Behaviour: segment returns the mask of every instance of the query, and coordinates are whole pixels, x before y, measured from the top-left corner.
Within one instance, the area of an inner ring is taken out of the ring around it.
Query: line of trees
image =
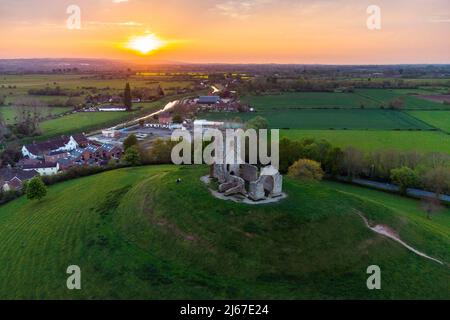
[[[289,168],[299,159],[307,159],[314,160],[320,163],[323,170],[328,176],[345,176],[350,181],[357,178],[364,178],[377,181],[394,183],[400,186],[401,191],[405,193],[407,188],[414,187],[434,192],[438,195],[445,193],[450,193],[450,155],[443,153],[421,153],[414,151],[382,150],[365,153],[353,147],[348,147],[343,149],[335,147],[325,140],[305,139],[296,142],[283,137],[280,141],[280,172],[287,173]]]
[[[338,88],[341,92],[353,92],[354,88],[383,89],[416,89],[421,85],[426,85],[427,83],[418,84],[409,82],[402,79],[394,80],[387,80],[379,81],[368,78],[365,80],[338,80],[300,77],[296,79],[290,78],[279,78],[272,76],[265,77],[256,77],[248,81],[240,82],[232,87],[233,90],[237,90],[242,94],[261,94],[269,92],[284,92],[297,91],[301,92],[305,91],[326,92],[332,92]]]

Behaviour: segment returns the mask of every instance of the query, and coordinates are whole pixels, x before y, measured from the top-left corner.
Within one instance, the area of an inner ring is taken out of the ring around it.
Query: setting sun
[[[142,36],[137,36],[130,39],[127,45],[128,48],[139,52],[142,54],[147,54],[160,48],[164,45],[164,42],[156,37],[153,33],[148,35]]]

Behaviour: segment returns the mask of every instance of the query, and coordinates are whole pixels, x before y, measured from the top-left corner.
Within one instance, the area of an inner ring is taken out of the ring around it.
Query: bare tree
[[[436,199],[443,193],[450,189],[450,167],[437,167],[432,169],[425,174],[423,178],[423,182],[427,188],[436,193]]]
[[[14,108],[16,124],[20,132],[26,134],[32,134],[39,133],[40,130],[39,125],[40,121],[44,118],[44,116],[46,109],[46,105],[41,101],[37,99],[31,98],[23,98],[17,100]]]
[[[362,152],[352,147],[349,147],[344,150],[343,154],[343,158],[342,162],[343,168],[347,174],[348,178],[351,180],[356,176],[360,174],[363,167],[363,163],[364,157]]]
[[[440,202],[437,198],[433,197],[426,197],[422,199],[421,204],[422,209],[426,212],[427,216],[427,218],[431,220],[432,219],[432,215],[437,213],[441,211],[443,208],[440,203]]]
[[[429,165],[433,168],[444,167],[450,165],[450,155],[445,153],[434,152],[427,154],[427,158],[426,160]]]
[[[3,139],[5,135],[6,134],[8,129],[5,121],[3,115],[3,114],[0,110],[0,143],[3,142]]]

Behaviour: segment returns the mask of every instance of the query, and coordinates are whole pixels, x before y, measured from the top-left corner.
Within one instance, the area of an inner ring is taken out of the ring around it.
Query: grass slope
[[[285,189],[290,196],[276,205],[250,206],[214,199],[198,178],[209,170],[204,167],[156,166],[124,169],[58,184],[50,188],[48,197],[40,202],[31,202],[22,197],[0,208],[0,264],[0,298],[131,298],[154,299],[177,298],[356,298],[450,298],[448,288],[449,268],[416,256],[399,245],[368,230],[354,211],[363,212],[370,220],[390,224],[404,240],[429,254],[449,262],[450,256],[448,251],[450,228],[447,218],[428,221],[407,215],[413,204],[402,198],[385,200],[385,194],[375,193],[360,195],[327,183],[312,185],[298,183],[287,179]],[[369,291],[366,287],[366,267],[372,264],[380,265],[382,272],[382,291]],[[82,291],[66,290],[66,267],[73,264],[80,265],[82,272]],[[182,178],[182,184],[176,184],[176,178]],[[449,209],[441,215],[450,215]]]

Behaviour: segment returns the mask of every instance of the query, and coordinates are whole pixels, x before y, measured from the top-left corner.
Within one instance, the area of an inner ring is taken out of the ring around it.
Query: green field
[[[187,95],[178,95],[174,96],[169,96],[157,101],[146,103],[137,103],[133,104],[134,111],[130,112],[79,112],[64,116],[42,122],[40,126],[42,133],[40,136],[24,139],[23,143],[32,140],[43,140],[62,135],[67,135],[84,132],[84,133],[113,126],[136,118],[137,117],[147,115],[162,108],[166,104],[171,101],[184,98]]]
[[[204,167],[153,166],[118,170],[50,186],[48,197],[39,202],[31,202],[23,197],[0,207],[0,265],[0,298],[47,299],[210,299],[214,298],[233,299],[408,299],[413,298],[434,299],[449,299],[450,226],[448,209],[429,221],[416,201],[370,191],[351,190],[346,186],[323,183],[311,185],[285,179],[285,190],[290,196],[278,204],[251,206],[214,199],[199,178],[209,170]],[[360,212],[373,222],[386,224],[397,231],[404,241],[429,255],[447,262],[444,266],[418,256],[395,242],[370,231],[355,212]],[[382,290],[368,290],[366,286],[366,268],[374,264],[380,266],[382,273]],[[81,267],[82,290],[69,291],[66,287],[68,265],[77,265]],[[183,179],[181,184],[176,183],[177,178]]]
[[[355,89],[355,94],[369,99],[375,102],[379,105],[384,104],[387,106],[389,105],[389,101],[395,98],[401,97],[404,102],[404,109],[450,109],[450,106],[444,104],[422,99],[414,95],[406,94],[408,92],[413,92],[415,91],[400,89]],[[433,94],[429,92],[423,94]]]
[[[256,109],[256,113],[202,113],[199,117],[215,120],[234,120],[239,118],[245,122],[258,115],[268,119],[269,127],[282,129],[282,136],[294,139],[311,138],[325,139],[337,146],[343,147],[352,146],[364,151],[393,149],[402,150],[414,150],[426,152],[450,152],[450,136],[439,131],[450,132],[450,111],[421,111],[413,109],[445,109],[445,105],[421,99],[412,94],[429,94],[436,90],[444,90],[445,88],[421,88],[417,89],[358,89],[353,93],[288,93],[277,95],[253,96],[242,99]],[[400,96],[404,98],[406,111],[381,110],[379,106],[387,103],[392,99]],[[359,98],[367,99],[371,103],[365,103],[365,109],[358,108],[361,102]]]
[[[179,87],[183,88],[192,86],[192,81],[176,81],[161,80],[157,77],[153,77],[133,75],[126,78],[112,78],[97,76],[94,74],[35,74],[25,75],[0,75],[0,95],[4,95],[9,96],[9,92],[14,96],[26,95],[29,89],[36,89],[45,88],[46,86],[53,87],[59,86],[61,89],[80,90],[84,88],[95,87],[101,92],[104,91],[108,92],[113,91],[123,90],[126,82],[129,82],[131,87],[142,87],[155,88],[160,84],[165,89],[170,91],[172,88]],[[11,86],[17,88],[8,88]]]
[[[365,98],[352,93],[339,93],[317,92],[300,92],[296,93],[285,93],[277,95],[247,96],[242,99],[242,101],[259,110],[267,110],[293,108],[356,108],[360,108],[361,104],[368,108],[374,107],[372,108],[378,107],[377,103],[371,99]]]
[[[42,136],[25,139],[25,142],[29,140],[44,140],[55,136],[89,131],[115,125],[121,122],[155,111],[169,101],[186,96],[174,94],[177,88],[190,88],[195,84],[191,81],[168,80],[171,77],[158,75],[146,76],[132,75],[125,78],[111,78],[107,76],[87,74],[34,74],[32,75],[0,75],[0,95],[5,97],[5,106],[0,106],[0,110],[9,125],[15,122],[13,108],[10,104],[14,104],[18,99],[27,98],[37,99],[45,103],[59,101],[63,105],[68,98],[67,96],[42,96],[28,95],[28,90],[33,89],[53,88],[58,86],[63,90],[72,90],[82,94],[77,99],[83,101],[85,95],[90,94],[93,89],[95,93],[108,94],[117,94],[123,91],[126,82],[129,82],[132,88],[156,88],[159,84],[163,88],[168,97],[157,102],[145,103],[135,103],[133,107],[137,110],[132,113],[117,112],[105,113],[77,113],[41,122]],[[68,108],[52,108],[53,114],[57,115],[68,110]],[[46,107],[43,115],[47,114]]]
[[[450,111],[411,111],[407,113],[411,114],[410,115],[427,123],[448,133],[450,133]]]
[[[225,119],[232,120],[237,117],[242,120],[246,121],[256,116],[261,116],[268,120],[270,128],[285,129],[363,129],[386,130],[404,130],[413,129],[428,130],[433,128],[421,121],[410,116],[403,112],[387,110],[332,110],[325,110],[310,109],[306,110],[291,110],[265,111],[254,113],[206,113],[199,116],[214,120],[221,120]]]
[[[92,131],[92,130],[104,128],[115,125],[123,121],[131,120],[141,114],[146,113],[150,113],[159,109],[170,99],[168,98],[156,102],[141,104],[134,104],[135,108],[141,105],[142,109],[131,112],[81,112],[50,120],[42,122],[41,125],[42,134],[37,138],[40,140],[44,140],[58,135],[69,134]]]
[[[388,109],[390,100],[400,97],[404,99],[404,109],[450,109],[448,105],[419,98],[417,94],[433,94],[433,91],[422,89],[356,89],[354,93],[311,92],[284,93],[276,95],[244,96],[241,100],[260,111],[264,111],[285,109],[322,108],[331,109],[335,108],[346,109],[359,109],[363,106],[366,109],[374,108],[378,109],[382,106]]]
[[[11,124],[15,123],[15,119],[16,115],[14,111],[14,107],[7,107],[3,106],[5,107],[0,107],[0,112],[3,118],[7,124]],[[71,110],[71,108],[63,107],[56,107],[52,108],[45,108],[45,111],[43,112],[43,116],[46,116],[50,114],[50,112],[53,116],[62,114]]]
[[[282,130],[279,136],[297,140],[304,138],[310,138],[325,139],[336,146],[343,147],[352,146],[364,151],[385,150],[393,149],[400,150],[415,150],[421,152],[445,152],[450,153],[450,135],[441,132],[391,131],[369,131],[353,130],[349,131],[339,130]]]

